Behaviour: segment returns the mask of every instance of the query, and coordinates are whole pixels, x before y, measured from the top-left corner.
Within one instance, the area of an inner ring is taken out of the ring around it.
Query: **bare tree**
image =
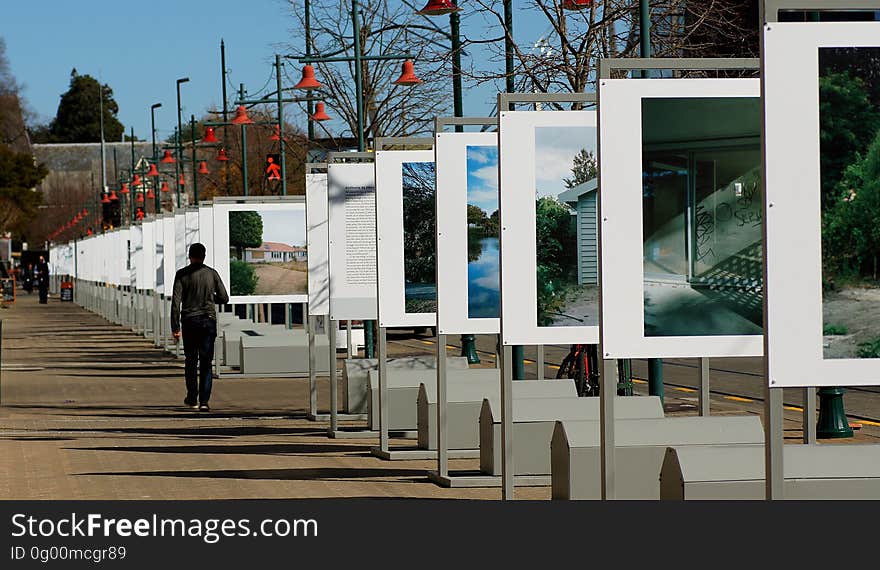
[[[411,54],[417,63],[417,74],[424,83],[411,87],[394,85],[393,81],[400,75],[402,60],[363,61],[362,70],[365,139],[386,136],[408,136],[433,132],[433,117],[446,113],[450,107],[451,84],[444,58],[449,49],[439,34],[434,32],[404,3],[385,0],[361,0],[359,4],[360,38],[361,53],[365,55]],[[353,57],[354,50],[351,1],[311,1],[310,41],[312,57]],[[338,115],[348,127],[344,135],[357,136],[357,107],[356,90],[357,80],[354,62],[314,63],[319,81],[326,86],[321,92],[326,98],[328,113]],[[305,16],[303,0],[288,0],[290,11],[299,24],[295,33],[296,41],[286,46],[292,59],[305,54]],[[295,64],[296,74],[288,79],[294,83],[298,81],[300,65]]]

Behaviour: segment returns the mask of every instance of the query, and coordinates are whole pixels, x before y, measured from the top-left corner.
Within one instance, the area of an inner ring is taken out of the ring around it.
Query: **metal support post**
[[[447,335],[438,333],[437,352],[437,439],[438,461],[438,477],[447,478],[448,474],[447,405],[447,356],[446,343]]]
[[[352,337],[352,324],[351,320],[347,320],[346,323],[347,347],[347,358],[351,359],[356,351],[353,350]]]
[[[330,391],[330,425],[329,430],[331,435],[338,430],[338,425],[337,408],[338,404],[337,399],[337,383],[338,383],[336,363],[336,329],[338,321],[328,320],[329,351],[330,355],[329,369]]]
[[[650,395],[659,397],[662,403],[664,399],[663,368],[663,360],[658,358],[648,359],[648,371],[649,393]]]
[[[615,360],[608,360],[602,359],[600,374],[600,430],[601,478],[601,496],[603,500],[612,500],[616,498],[615,489],[615,412],[614,408],[617,382],[617,364]]]
[[[308,331],[309,353],[309,414],[311,418],[317,418],[317,396],[316,373],[316,356],[315,351],[316,317],[310,315],[308,318],[309,322]],[[330,346],[330,352],[335,355],[335,346]]]
[[[539,380],[544,380],[545,376],[544,345],[537,345],[536,350],[536,356],[537,378]]]
[[[513,445],[513,397],[512,393],[513,385],[513,347],[503,345],[501,363],[501,445],[502,483],[502,500],[513,500],[515,492]]]
[[[386,327],[378,326],[378,359],[379,393],[378,397],[379,403],[379,432],[380,448],[382,452],[388,452],[389,448],[388,407],[387,362]]]
[[[783,411],[783,388],[772,388],[765,384],[765,491],[767,500],[784,500],[784,466],[783,462],[784,442]]]
[[[700,358],[699,363],[698,403],[698,412],[700,416],[710,416],[710,399],[709,376],[709,358]]]
[[[817,391],[816,387],[805,387],[804,392],[803,419],[803,440],[804,444],[815,444],[817,440],[816,403]]]

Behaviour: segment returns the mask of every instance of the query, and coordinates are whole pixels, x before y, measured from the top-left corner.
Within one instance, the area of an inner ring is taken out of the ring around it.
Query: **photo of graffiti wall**
[[[642,221],[644,252],[644,336],[702,336],[763,334],[762,220],[763,206],[761,194],[760,103],[758,98],[645,98],[642,103],[643,210]]]
[[[468,318],[498,318],[500,314],[499,293],[500,276],[498,172],[498,146],[481,146],[475,145],[466,147],[467,179],[468,284]]]
[[[578,326],[597,326],[599,314],[598,277],[598,247],[597,206],[598,188],[596,150],[596,129],[592,127],[536,127],[535,132],[536,209],[537,301],[537,325],[555,327]]]
[[[820,164],[821,180],[823,328],[823,354],[828,359],[880,357],[880,237],[880,95],[880,48],[819,48]]]
[[[229,211],[230,294],[234,296],[263,295],[307,295],[307,256],[305,214],[304,210],[286,211],[249,211]]]
[[[435,164],[431,162],[410,162],[402,164],[404,277],[405,313],[436,313],[437,302],[435,229]]]

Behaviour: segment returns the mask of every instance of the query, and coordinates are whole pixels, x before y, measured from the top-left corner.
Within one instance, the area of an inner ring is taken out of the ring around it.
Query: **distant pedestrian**
[[[38,287],[39,293],[39,304],[47,304],[49,284],[49,268],[44,256],[41,255],[35,269],[35,274],[34,278]]]
[[[171,314],[171,330],[176,341],[183,337],[185,360],[185,377],[187,394],[183,404],[193,409],[208,411],[212,385],[212,365],[214,346],[217,330],[215,305],[228,303],[229,299],[227,292],[217,272],[205,264],[206,248],[200,243],[193,243],[189,249],[189,265],[177,271],[174,281]]]
[[[32,294],[33,290],[34,269],[33,264],[28,264],[26,268],[24,268],[22,272],[23,288],[30,294]]]

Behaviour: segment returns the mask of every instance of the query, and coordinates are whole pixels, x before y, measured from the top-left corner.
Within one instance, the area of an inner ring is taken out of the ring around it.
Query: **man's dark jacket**
[[[216,312],[215,305],[228,303],[229,297],[218,273],[210,267],[201,263],[192,263],[176,272],[173,288],[171,319],[172,332],[180,332],[180,320],[200,316],[208,316],[216,320]]]

